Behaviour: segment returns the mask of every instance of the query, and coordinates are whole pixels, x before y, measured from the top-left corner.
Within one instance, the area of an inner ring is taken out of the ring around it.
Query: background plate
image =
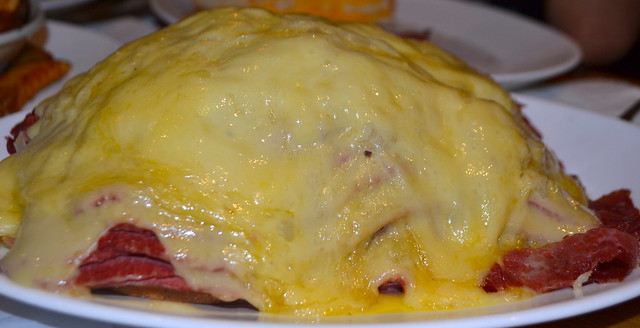
[[[44,10],[54,10],[67,8],[86,3],[91,2],[96,0],[40,0],[41,5]]]

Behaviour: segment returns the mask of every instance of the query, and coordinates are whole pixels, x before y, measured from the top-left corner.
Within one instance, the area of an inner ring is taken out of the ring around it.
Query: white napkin
[[[551,84],[519,91],[521,93],[562,103],[587,110],[601,113],[610,116],[619,117],[640,100],[640,86],[635,85],[624,81],[605,78],[584,78],[586,79],[573,80]],[[633,119],[634,123],[640,124],[640,112]]]

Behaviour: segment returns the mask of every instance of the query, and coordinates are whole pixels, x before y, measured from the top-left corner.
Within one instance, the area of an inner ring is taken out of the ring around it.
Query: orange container
[[[368,23],[384,21],[390,19],[393,13],[394,5],[394,0],[193,0],[197,9],[208,9],[227,6],[246,7],[258,7],[279,13],[300,13],[316,15],[335,20],[346,21],[368,22]]]

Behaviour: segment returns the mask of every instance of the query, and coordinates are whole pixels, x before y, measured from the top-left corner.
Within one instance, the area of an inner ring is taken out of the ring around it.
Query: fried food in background
[[[226,6],[247,7],[260,7],[278,13],[302,13],[315,15],[335,20],[363,22],[370,23],[383,21],[389,19],[393,12],[394,4],[394,0],[325,0],[319,1],[297,0],[194,0],[195,7],[200,10]]]
[[[0,69],[0,117],[20,110],[24,104],[35,96],[37,92],[63,76],[69,71],[70,67],[68,63],[55,60],[50,54],[40,47],[32,44],[27,44],[5,70]],[[21,27],[27,22],[29,14],[29,0],[0,0],[0,33]]]
[[[20,53],[11,63],[7,70],[0,75],[0,117],[13,113],[18,111],[42,89],[65,75],[70,70],[70,64],[54,59],[53,56],[38,46],[29,44],[24,47]]]
[[[29,11],[29,4],[28,0],[0,0],[0,33],[13,29],[21,27],[27,20]]]

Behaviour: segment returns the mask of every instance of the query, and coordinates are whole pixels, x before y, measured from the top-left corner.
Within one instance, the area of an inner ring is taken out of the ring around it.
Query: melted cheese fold
[[[554,158],[523,124],[517,107],[501,87],[433,45],[403,40],[369,25],[339,24],[304,16],[279,16],[257,9],[225,9],[203,12],[124,47],[89,71],[70,81],[60,93],[35,109],[42,119],[28,131],[32,139],[27,149],[0,162],[0,235],[17,236],[15,245],[0,263],[3,272],[19,284],[72,293],[84,292],[72,283],[79,262],[91,251],[100,235],[119,222],[130,222],[157,232],[177,272],[196,290],[209,292],[224,300],[246,299],[261,311],[297,315],[332,315],[405,311],[427,311],[488,305],[520,298],[526,291],[487,295],[477,286],[490,266],[507,250],[528,245],[540,245],[595,226],[599,222],[579,204],[585,199],[580,188],[561,172]],[[380,296],[377,288],[386,281],[404,281],[405,295]]]

